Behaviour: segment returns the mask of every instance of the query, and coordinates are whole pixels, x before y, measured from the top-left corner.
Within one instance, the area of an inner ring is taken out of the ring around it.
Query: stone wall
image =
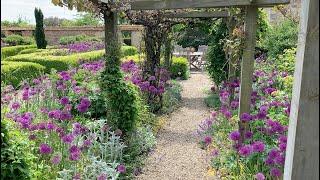
[[[71,36],[83,34],[90,36],[94,36],[102,38],[104,37],[104,27],[102,26],[98,26],[96,27],[49,27],[45,28],[46,41],[47,40],[49,45],[55,45],[59,43],[59,39],[64,36]],[[137,47],[139,50],[142,39],[143,27],[144,26],[132,25],[119,25],[119,36],[121,33],[121,31],[130,31],[131,33],[131,39],[132,45]],[[32,36],[34,29],[33,27],[24,28],[20,27],[1,27],[1,31],[6,35],[15,34],[19,34],[23,36]],[[122,41],[121,37],[119,41]]]

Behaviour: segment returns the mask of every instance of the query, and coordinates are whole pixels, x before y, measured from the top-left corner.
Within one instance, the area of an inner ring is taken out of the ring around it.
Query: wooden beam
[[[247,6],[246,8],[245,25],[245,34],[246,38],[244,43],[245,47],[243,54],[241,66],[240,95],[239,117],[244,113],[250,113],[251,98],[252,88],[253,78],[252,80],[254,69],[254,61],[255,61],[254,57],[256,41],[257,17],[258,19],[258,7],[254,6]],[[244,136],[244,132],[248,129],[247,124],[248,123],[242,123],[240,120],[239,125],[239,129],[241,133],[242,139]]]
[[[291,105],[291,109],[289,126],[284,176],[284,180],[319,179],[319,108],[319,32],[319,0],[302,0],[300,28],[294,79],[294,84]]]
[[[153,10],[160,9],[174,9],[195,8],[212,8],[231,7],[248,6],[252,5],[260,7],[266,7],[273,6],[281,4],[286,4],[290,3],[290,0],[254,0],[256,1],[248,0],[137,0],[131,3],[131,9],[134,10],[150,10],[155,9]]]
[[[171,14],[166,15],[166,17],[173,18],[223,18],[231,16],[229,15],[231,14],[227,11],[223,11],[207,12],[198,12],[195,11],[191,12],[186,12]]]

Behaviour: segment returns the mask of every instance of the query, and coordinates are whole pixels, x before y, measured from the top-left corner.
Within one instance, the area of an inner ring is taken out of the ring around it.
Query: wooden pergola
[[[306,179],[319,179],[319,113],[318,109],[319,103],[319,16],[319,0],[304,0],[302,3],[300,29],[294,81],[293,96],[291,105],[291,109],[286,157],[284,179],[288,180],[293,179],[297,180]],[[250,100],[252,89],[252,77],[254,69],[254,53],[256,42],[257,17],[258,7],[270,7],[282,4],[288,4],[291,0],[137,0],[131,3],[131,10],[149,10],[172,9],[201,8],[241,7],[246,8],[245,25],[245,47],[242,59],[241,68],[240,102],[239,115],[250,111]],[[246,128],[246,123],[241,125]]]

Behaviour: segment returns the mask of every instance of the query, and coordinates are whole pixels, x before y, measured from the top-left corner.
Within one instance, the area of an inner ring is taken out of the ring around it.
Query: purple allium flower
[[[79,160],[81,155],[81,151],[80,148],[76,147],[78,146],[72,145],[74,146],[71,146],[69,150],[70,154],[69,153],[69,158],[71,161],[75,161]]]
[[[249,122],[252,118],[252,116],[251,115],[247,113],[243,113],[242,115],[241,113],[240,120],[244,122]]]
[[[55,165],[59,164],[62,158],[61,155],[54,155],[51,159],[51,163]]]
[[[72,114],[70,112],[66,111],[62,111],[60,117],[60,118],[62,121],[67,120],[73,119],[72,118]]]
[[[65,81],[67,81],[71,79],[71,78],[70,74],[66,71],[63,71],[59,73],[61,79]]]
[[[210,136],[206,136],[204,139],[204,143],[207,145],[211,144],[212,142],[212,138]]]
[[[285,156],[284,155],[280,155],[276,157],[274,161],[276,161],[274,162],[281,166],[283,166],[285,162]]]
[[[126,167],[122,164],[121,164],[117,166],[117,171],[120,173],[125,173],[126,171]]]
[[[48,113],[49,118],[58,119],[60,119],[61,111],[59,110],[53,110]]]
[[[12,102],[11,109],[15,111],[20,108],[20,103],[18,102],[14,102],[13,104]]]
[[[70,102],[68,97],[62,97],[60,100],[60,102],[62,105],[66,105]]]
[[[280,152],[276,149],[271,149],[268,154],[268,158],[273,159],[279,156],[280,154]]]
[[[229,138],[234,141],[236,141],[240,139],[241,135],[239,131],[234,131],[230,133]]]
[[[270,94],[275,91],[277,90],[274,88],[269,88],[271,87],[267,88],[263,91],[267,94]]]
[[[83,145],[84,147],[88,147],[91,146],[92,143],[90,139],[87,139],[83,141]]]
[[[71,144],[74,139],[74,135],[72,134],[66,134],[68,135],[64,135],[62,138],[62,140],[64,143]]]
[[[211,152],[212,157],[213,156],[214,158],[214,156],[218,156],[219,154],[219,150],[215,149]]]
[[[271,176],[276,177],[280,177],[282,173],[281,173],[280,169],[276,168],[272,168],[270,172]]]
[[[52,148],[47,144],[44,143],[40,145],[39,148],[39,152],[42,154],[50,154],[52,152]]]
[[[107,176],[108,178],[107,174],[103,173],[101,173],[97,178],[97,180],[107,180]]]
[[[265,149],[265,144],[261,141],[256,141],[252,144],[252,148],[254,152],[263,152]]]
[[[282,143],[287,143],[287,137],[283,135],[280,135],[278,139],[279,142]]]
[[[152,93],[156,93],[157,92],[157,88],[151,85],[150,87],[149,85],[149,91]]]
[[[156,77],[155,76],[151,76],[147,79],[150,81],[152,81],[156,80]]]
[[[81,99],[81,100],[80,104],[82,104],[88,107],[91,105],[91,102],[88,98],[84,97],[82,98]]]
[[[275,164],[273,163],[275,163],[273,159],[269,158],[268,157],[265,161],[266,165],[271,166]]]
[[[48,122],[46,125],[46,129],[49,130],[54,130],[55,128],[55,124],[51,123],[53,122]]]
[[[234,109],[238,108],[239,104],[239,102],[237,101],[232,101],[230,106],[231,106],[232,109]]]
[[[250,131],[249,131],[247,132],[246,132],[244,136],[245,136],[246,139],[251,139],[253,135],[254,134]]]
[[[257,173],[255,176],[256,179],[259,180],[265,180],[265,177],[263,173]]]
[[[72,178],[72,180],[80,180],[81,178],[81,174],[80,173],[76,173]]]
[[[88,106],[83,104],[78,104],[77,106],[77,110],[82,113],[86,112],[88,110]]]
[[[279,148],[281,152],[285,152],[286,150],[287,144],[285,143],[280,143],[279,146]]]
[[[226,110],[227,111],[223,111],[224,116],[229,119],[232,117],[232,113],[230,111]]]
[[[246,145],[242,146],[239,150],[239,154],[242,156],[246,157],[250,155],[251,155],[252,151],[252,149],[250,145]]]

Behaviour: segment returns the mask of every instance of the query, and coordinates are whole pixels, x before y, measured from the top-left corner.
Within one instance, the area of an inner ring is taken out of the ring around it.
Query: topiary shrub
[[[15,62],[5,61],[1,61],[1,81],[6,84],[10,84],[16,87],[17,86],[19,85],[21,81],[36,78],[43,74],[45,70],[45,67],[35,63],[25,62]]]
[[[22,50],[33,49],[37,47],[34,45],[19,45],[21,46],[5,47],[1,48],[1,58],[2,60],[6,58],[7,57],[13,56],[19,54],[19,52],[24,51]]]
[[[178,77],[185,80],[189,78],[190,74],[189,69],[189,63],[187,59],[183,57],[173,57],[172,59],[172,63],[170,67],[169,68],[170,74],[172,79],[173,78],[178,78]]]
[[[121,56],[120,49],[116,41],[112,41],[108,43],[108,47],[106,57],[106,63],[105,70],[101,74],[100,86],[104,93],[107,100],[108,114],[107,114],[112,124],[124,132],[125,135],[130,135],[133,130],[134,130],[138,116],[138,106],[137,102],[138,98],[138,90],[136,86],[131,83],[126,83],[123,79],[123,75],[120,70],[120,54]]]
[[[47,43],[47,41],[45,39],[45,35],[43,25],[43,14],[41,10],[42,9],[35,8],[34,13],[36,21],[35,36],[37,47],[39,49],[46,49]]]
[[[45,72],[50,74],[51,70],[51,69],[55,69],[58,71],[68,70],[71,67],[75,67],[84,62],[87,62],[97,60],[103,58],[104,54],[104,50],[93,51],[89,52],[73,54],[70,55],[60,56],[51,55],[56,51],[52,51],[46,50],[45,51],[37,53],[25,54],[18,55],[9,57],[5,59],[6,61],[25,62],[31,62],[39,64],[45,67]]]
[[[34,40],[30,37],[24,37],[20,35],[13,34],[11,35],[6,36],[8,37],[3,38],[4,43],[11,45],[9,46],[25,45],[30,45],[34,43]]]

